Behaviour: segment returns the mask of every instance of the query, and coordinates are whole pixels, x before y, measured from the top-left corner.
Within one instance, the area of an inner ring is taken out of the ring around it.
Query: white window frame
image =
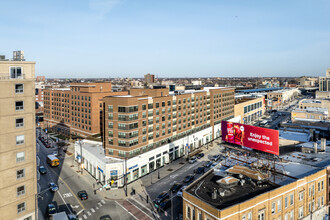
[[[276,203],[274,202],[272,202],[271,211],[271,212],[273,216],[276,212]]]
[[[18,197],[24,195],[26,191],[25,189],[25,185],[24,185],[17,187],[17,194]],[[23,187],[23,190],[22,191],[18,191],[18,189],[21,187]]]
[[[293,193],[291,194],[290,195],[290,206],[294,205],[294,193]]]
[[[18,128],[23,128],[24,126],[24,118],[15,118],[15,127]],[[16,119],[17,120],[18,119],[23,119],[23,122],[21,123],[17,123]]]
[[[265,220],[266,218],[265,213],[265,209],[261,209],[263,210],[259,210],[258,213],[258,220]]]
[[[18,204],[17,207],[17,213],[20,213],[25,211],[26,210],[26,206],[25,202]],[[19,205],[22,205],[23,203],[23,207],[19,208]]]
[[[15,93],[18,94],[23,94],[24,92],[24,84],[22,83],[19,83],[15,84]],[[22,85],[23,87],[23,89],[21,90],[16,89],[16,85]]]
[[[299,201],[303,201],[304,199],[304,192],[306,191],[302,190],[304,191],[300,191],[299,194]]]
[[[17,135],[16,138],[16,145],[21,145],[25,143],[25,136],[23,135]]]
[[[21,152],[17,152],[16,155],[16,161],[17,163],[25,161],[25,152],[23,151]],[[22,157],[19,157],[20,156]]]
[[[15,101],[15,111],[23,111],[24,109],[24,101]],[[16,102],[22,102],[23,103],[22,107],[20,107],[18,108],[16,104],[18,103]]]
[[[25,177],[25,168],[21,169],[16,170],[16,178],[17,180],[21,179]],[[22,174],[18,174],[18,171],[23,171],[23,173]]]
[[[278,212],[281,212],[282,208],[282,199],[279,199],[277,203],[278,207]]]
[[[10,66],[9,69],[9,78],[12,79],[23,79],[23,67],[21,66]],[[20,68],[21,70],[21,75],[19,76],[17,76],[17,68]],[[15,71],[15,77],[12,77],[11,73],[13,72],[11,71],[14,67]]]
[[[290,213],[290,220],[294,220],[294,211],[293,209]]]
[[[288,208],[288,206],[289,200],[288,202],[289,199],[287,195],[285,198],[285,208]]]
[[[299,208],[298,215],[299,213],[299,218],[305,217],[304,216],[304,210],[303,212],[304,206],[300,206]]]

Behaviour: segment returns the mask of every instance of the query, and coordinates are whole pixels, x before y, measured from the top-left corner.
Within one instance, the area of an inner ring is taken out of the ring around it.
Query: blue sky
[[[37,1],[14,0],[1,2],[0,15],[0,54],[12,57],[12,50],[25,50],[25,59],[37,61],[36,74],[51,77],[141,77],[148,72],[164,77],[276,76],[325,75],[325,70],[330,67],[330,1],[326,0],[178,0],[44,0]]]

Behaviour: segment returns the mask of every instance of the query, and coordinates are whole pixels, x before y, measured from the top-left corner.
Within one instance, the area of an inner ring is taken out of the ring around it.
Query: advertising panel
[[[254,149],[273,154],[279,155],[279,134],[278,130],[269,129],[248,125],[230,122],[226,121],[221,122],[222,139],[223,141],[235,144]]]

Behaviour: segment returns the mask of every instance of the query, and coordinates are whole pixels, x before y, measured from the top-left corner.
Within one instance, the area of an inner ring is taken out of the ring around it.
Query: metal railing
[[[19,76],[15,75],[17,76],[11,76],[10,73],[0,73],[0,80],[19,80],[26,79],[26,75],[24,74],[20,74]]]

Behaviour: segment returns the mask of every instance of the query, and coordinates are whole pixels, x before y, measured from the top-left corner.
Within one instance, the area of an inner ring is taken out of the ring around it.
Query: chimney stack
[[[217,199],[217,189],[214,189],[214,192],[212,194],[212,199],[215,199],[213,200]]]

